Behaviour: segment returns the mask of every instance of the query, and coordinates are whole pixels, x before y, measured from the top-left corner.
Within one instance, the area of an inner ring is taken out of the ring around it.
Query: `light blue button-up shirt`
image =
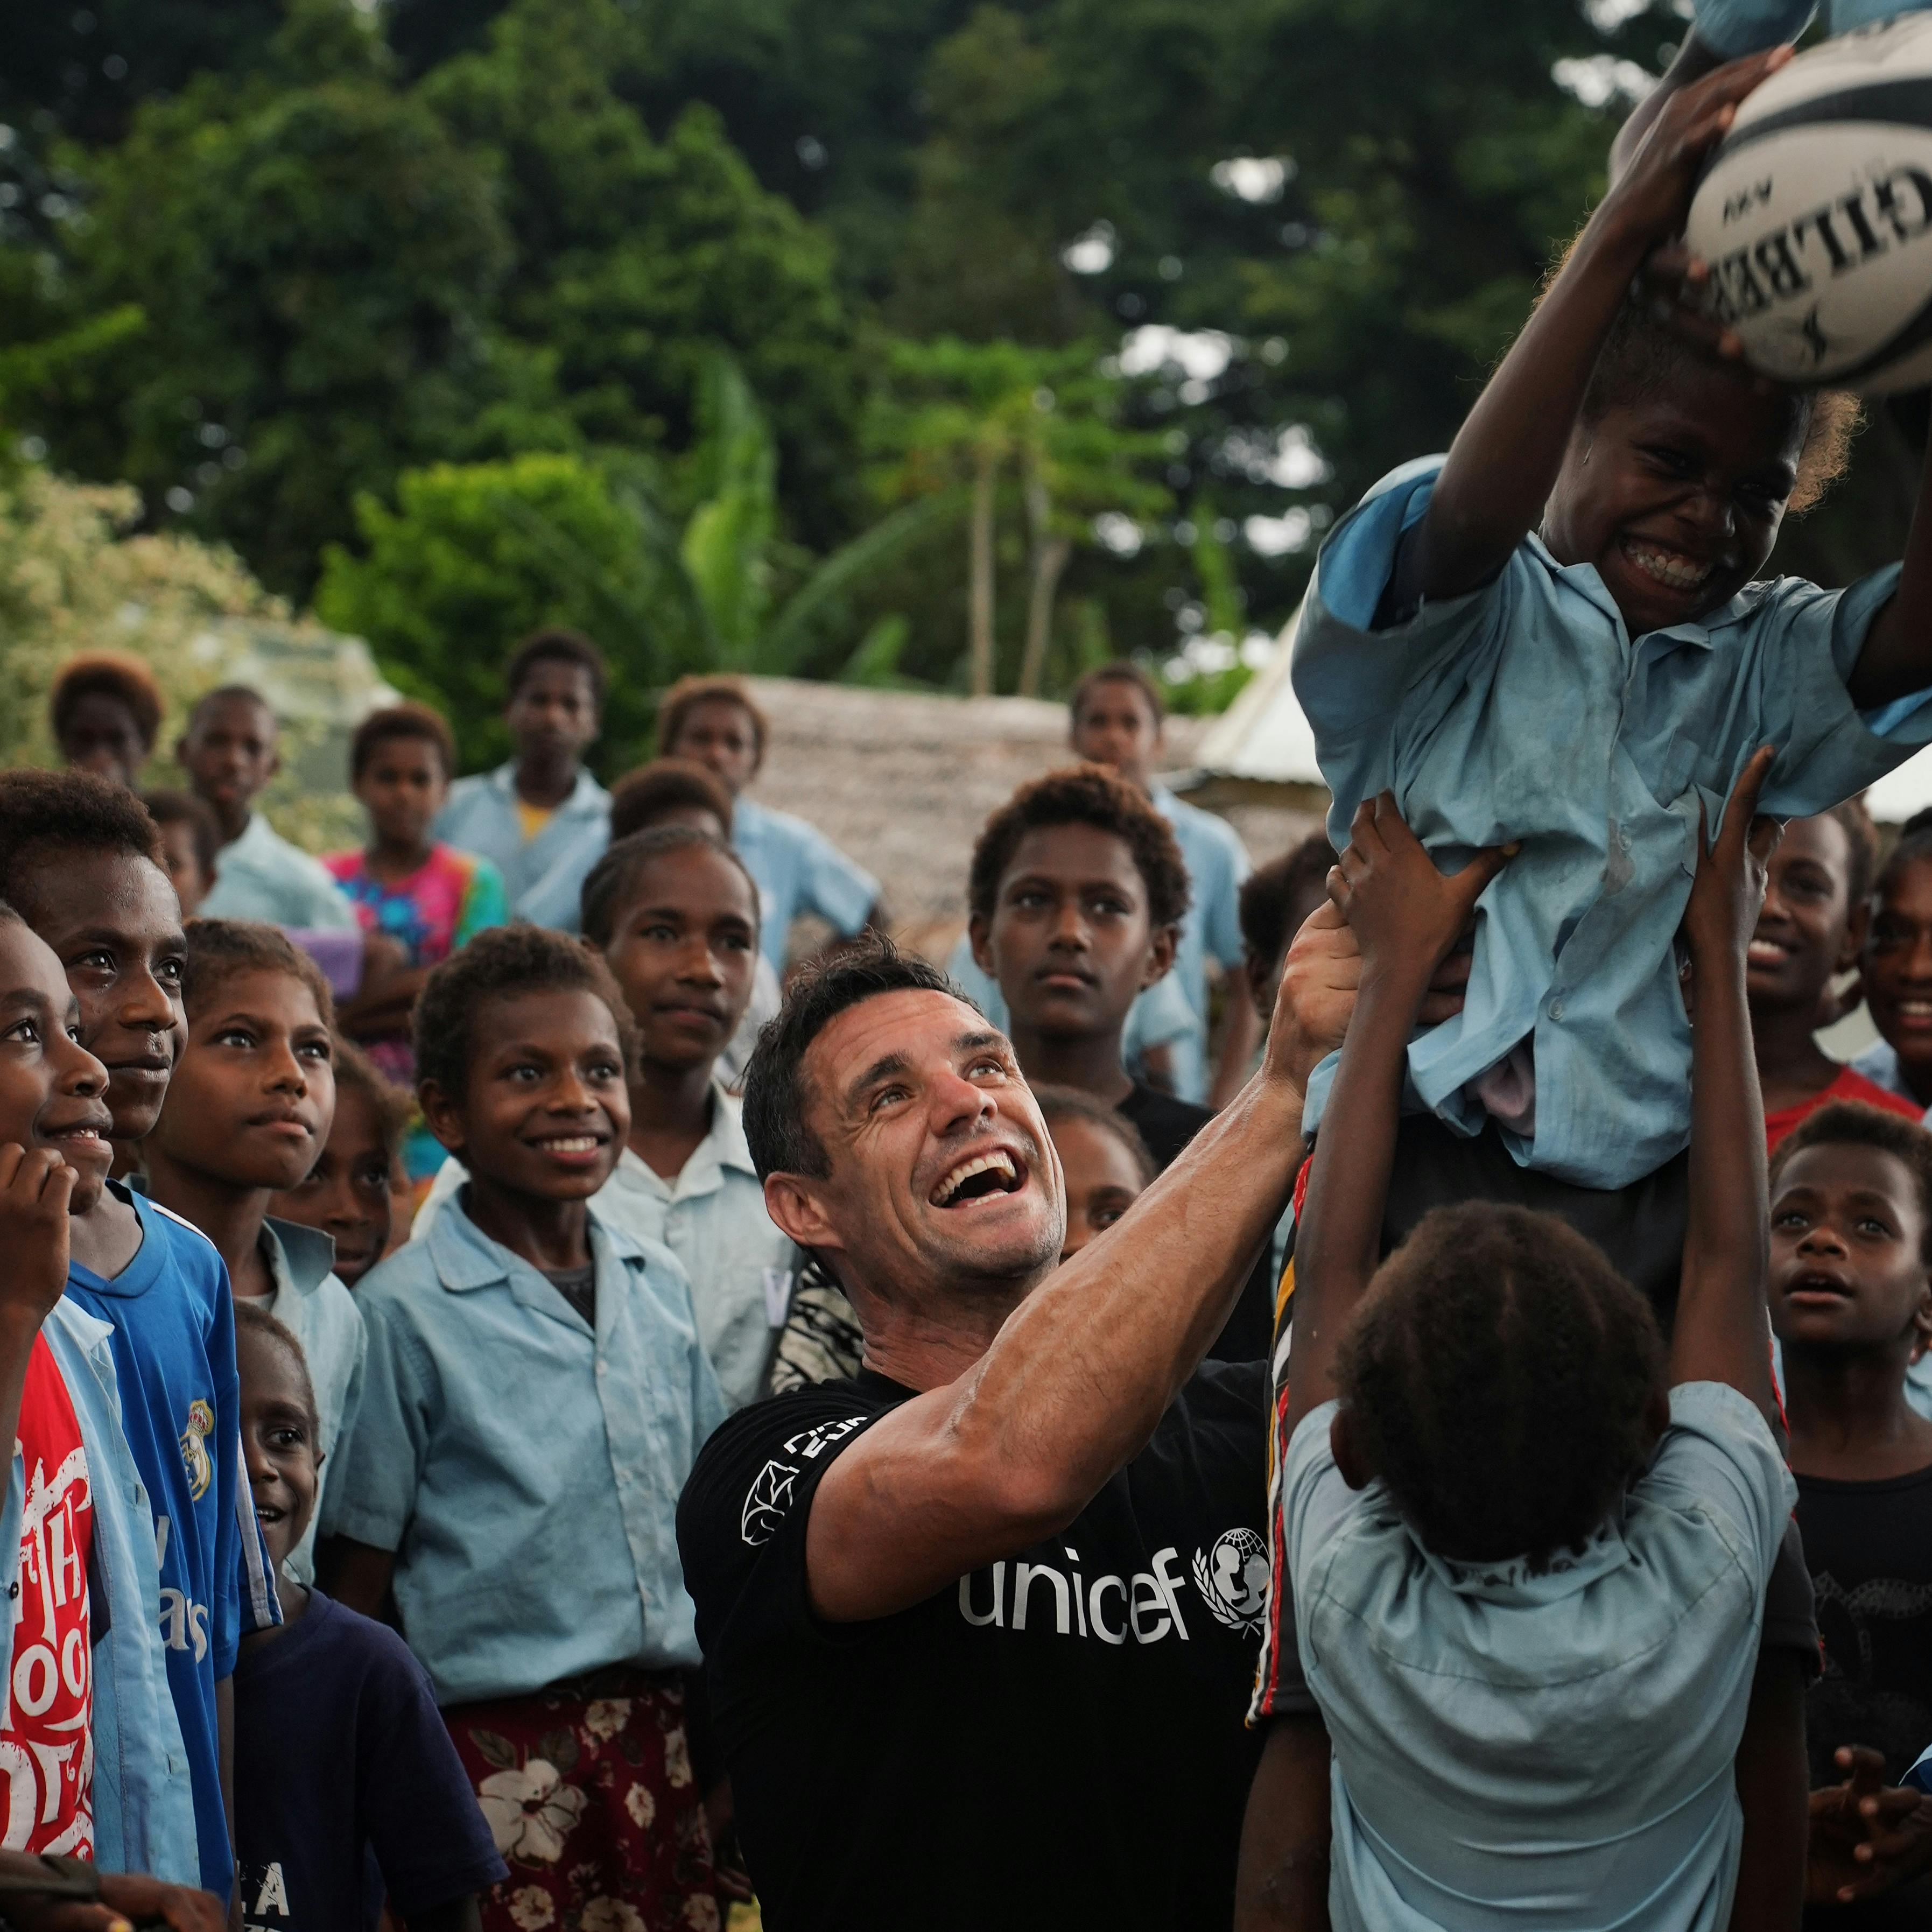
[[[1504,1136],[1524,1164],[1599,1189],[1622,1186],[1652,1172],[1688,1143],[1690,1043],[1672,950],[1695,869],[1700,802],[1714,833],[1732,783],[1758,745],[1778,747],[1762,808],[1780,816],[1814,815],[1870,784],[1932,738],[1932,694],[1861,713],[1845,688],[1874,617],[1892,595],[1897,566],[1834,592],[1793,578],[1754,583],[1708,617],[1631,639],[1594,565],[1560,566],[1537,537],[1526,537],[1492,584],[1378,631],[1372,627],[1403,532],[1420,520],[1442,459],[1432,457],[1396,471],[1340,524],[1322,553],[1298,632],[1292,676],[1334,797],[1329,836],[1342,846],[1358,802],[1390,788],[1408,823],[1448,870],[1478,848],[1520,839],[1523,850],[1484,890],[1464,1010],[1413,1042],[1408,1070],[1414,1096],[1462,1132],[1481,1130],[1482,1108],[1465,1088],[1526,1039],[1534,1040],[1534,1133]],[[1318,1124],[1334,1072],[1333,1055],[1310,1080],[1306,1126]]]
[[[742,1127],[741,1102],[713,1079],[711,1126],[674,1180],[667,1180],[627,1147],[607,1184],[592,1198],[596,1211],[642,1244],[667,1247],[680,1263],[689,1282],[701,1344],[716,1370],[727,1402],[734,1411],[758,1399],[805,1258],[770,1220]],[[424,1239],[445,1205],[467,1180],[466,1169],[453,1156],[439,1172],[412,1225],[410,1240]]]
[[[200,916],[264,922],[286,928],[352,932],[358,928],[354,909],[320,861],[281,837],[260,812],[255,812],[238,838],[221,847],[218,854],[215,883],[198,908]]]
[[[1699,38],[1728,61],[1797,40],[1820,10],[1812,0],[1698,0],[1694,17]],[[1898,0],[1829,0],[1823,9],[1827,34],[1834,37],[1917,10]]]
[[[104,1870],[146,1872],[172,1884],[197,1887],[202,1880],[189,1762],[170,1688],[160,1630],[160,1570],[152,1507],[122,1428],[118,1386],[110,1343],[113,1328],[64,1297],[46,1316],[41,1330],[72,1402],[86,1456],[92,1509],[92,1568],[106,1599],[92,1614],[98,1636],[93,1652],[92,1799],[96,1862]],[[0,1549],[19,1552],[24,1502],[24,1462],[16,1442],[0,1530]],[[0,1657],[11,1657],[16,1597],[0,1593]]]
[[[525,840],[514,786],[514,760],[490,772],[457,780],[434,825],[434,837],[491,861],[502,874],[512,915],[541,924],[549,922],[525,902],[541,891],[543,904],[574,907],[584,879],[608,842],[610,795],[587,770],[580,769],[575,787],[534,838]]]
[[[1156,784],[1150,788],[1150,800],[1170,824],[1188,870],[1190,886],[1190,908],[1182,922],[1172,976],[1198,1023],[1192,1037],[1174,1046],[1175,1090],[1183,1097],[1199,1102],[1205,1099],[1208,1076],[1206,1054],[1209,1012],[1207,962],[1210,957],[1227,974],[1238,972],[1244,956],[1239,916],[1239,892],[1251,868],[1246,849],[1232,825]],[[1230,989],[1232,998],[1247,998],[1245,986],[1238,983]]]
[[[642,1243],[591,1210],[597,1324],[594,1333],[542,1273],[476,1229],[458,1201],[446,1204],[426,1240],[410,1243],[370,1271],[356,1291],[370,1338],[365,1384],[323,1530],[397,1552],[394,1587],[405,1632],[443,1704],[528,1694],[557,1681],[620,1663],[657,1668],[695,1664],[699,1654],[675,1538],[675,1504],[700,1446],[727,1412],[716,1378],[700,1346],[688,1282],[668,1250]]]
[[[367,1352],[366,1327],[350,1292],[333,1272],[334,1242],[329,1235],[302,1225],[272,1218],[265,1222],[260,1245],[273,1286],[271,1294],[255,1303],[291,1330],[302,1348],[316,1402],[322,1467],[320,1496],[326,1498],[335,1474],[340,1445],[351,1425],[360,1396]],[[314,1582],[314,1548],[322,1510],[319,1502],[303,1538],[286,1560],[285,1568],[304,1585]]]
[[[760,902],[761,950],[776,970],[785,964],[790,922],[799,913],[814,913],[827,920],[841,936],[853,937],[862,929],[866,915],[880,896],[880,883],[806,820],[741,796],[734,802],[732,843],[758,890]]]
[[[1424,1549],[1379,1484],[1351,1490],[1329,1446],[1332,1402],[1304,1418],[1291,1442],[1281,1474],[1282,1522],[1303,1664],[1334,1743],[1330,1916],[1336,1932],[1476,1932],[1505,1927],[1526,1932],[1720,1932],[1728,1924],[1743,1830],[1732,1764],[1747,1714],[1768,1580],[1796,1488],[1756,1408],[1727,1385],[1704,1382],[1671,1391],[1672,1427],[1613,1521],[1582,1552],[1536,1576],[1522,1563],[1449,1564]]]

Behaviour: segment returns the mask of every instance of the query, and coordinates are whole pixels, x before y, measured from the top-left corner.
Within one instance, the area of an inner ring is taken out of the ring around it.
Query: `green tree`
[[[1091,346],[1034,350],[1003,340],[976,344],[945,336],[928,343],[896,342],[890,348],[888,385],[879,392],[870,428],[878,488],[890,500],[909,500],[968,490],[968,687],[975,695],[989,694],[994,686],[997,527],[1002,481],[1016,481],[1028,528],[1028,609],[1018,684],[1024,694],[1036,694],[1041,682],[1058,586],[1074,544],[1086,536],[1096,514],[1150,514],[1167,506],[1167,493],[1141,472],[1160,448],[1157,440],[1118,428],[1120,384],[1101,371]]]
[[[618,770],[636,756],[647,737],[652,689],[690,665],[666,655],[650,622],[657,583],[640,518],[596,467],[574,454],[532,453],[496,464],[434,466],[399,478],[394,509],[370,492],[358,496],[354,509],[362,551],[332,544],[326,553],[315,606],[326,622],[367,638],[385,672],[400,688],[448,711],[466,766],[497,760],[508,751],[501,722],[501,667],[518,638],[543,623],[570,624],[598,638],[614,673],[599,764]]]

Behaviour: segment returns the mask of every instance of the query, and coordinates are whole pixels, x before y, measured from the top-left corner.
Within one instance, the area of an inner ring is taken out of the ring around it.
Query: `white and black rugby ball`
[[[1920,13],[1840,37],[1796,57],[1745,98],[1696,192],[1687,225],[1686,242],[1709,264],[1718,312],[1738,329],[1748,363],[1761,373],[1793,384],[1852,387],[1874,394],[1932,382],[1932,14]]]

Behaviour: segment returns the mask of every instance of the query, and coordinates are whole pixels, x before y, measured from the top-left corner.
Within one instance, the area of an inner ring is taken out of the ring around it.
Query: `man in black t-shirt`
[[[1303,1058],[1283,1025],[1262,1073],[1120,1221],[1056,1270],[1065,1215],[1058,1163],[1010,1046],[930,968],[875,941],[806,976],[759,1045],[748,1072],[745,1126],[774,1220],[838,1277],[864,1329],[867,1366],[854,1381],[796,1391],[732,1418],[703,1450],[679,1508],[679,1538],[746,1856],[771,1932],[1036,1925],[1222,1932],[1231,1918],[1236,1840],[1256,1750],[1242,1722],[1264,1608],[1267,1402],[1261,1366],[1196,1367],[1280,1210],[1299,1158]]]

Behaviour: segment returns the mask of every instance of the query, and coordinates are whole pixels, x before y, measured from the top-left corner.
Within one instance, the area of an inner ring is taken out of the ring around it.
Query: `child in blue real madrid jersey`
[[[152,1508],[160,1568],[160,1628],[192,1787],[202,1886],[224,1898],[232,1888],[232,1859],[221,1776],[231,1677],[241,1631],[279,1621],[267,1560],[242,1474],[232,1317],[226,1272],[214,1246],[183,1220],[116,1183],[86,1212],[74,1216],[68,1298],[109,1324],[124,1430]],[[181,989],[187,947],[152,821],[132,794],[82,773],[0,773],[0,896],[14,905],[62,961],[80,1008],[82,1042],[108,1069],[106,1101],[117,1146],[136,1143],[153,1128],[184,1035]]]
[[[668,1248],[636,1238],[589,1204],[610,1177],[630,1128],[626,1084],[637,1043],[621,992],[597,952],[544,928],[517,924],[485,932],[431,975],[416,1014],[418,1097],[428,1124],[468,1174],[428,1233],[372,1270],[357,1292],[370,1336],[366,1386],[339,1474],[330,1479],[325,1532],[344,1539],[335,1595],[353,1610],[377,1612],[392,1585],[405,1635],[424,1666],[512,1876],[484,1900],[487,1932],[519,1932],[532,1920],[571,1924],[598,1899],[626,1898],[646,1924],[697,1923],[712,1904],[710,1844],[685,1726],[683,1675],[699,1658],[674,1530],[676,1502],[700,1446],[727,1411],[703,1348],[686,1275]]]

